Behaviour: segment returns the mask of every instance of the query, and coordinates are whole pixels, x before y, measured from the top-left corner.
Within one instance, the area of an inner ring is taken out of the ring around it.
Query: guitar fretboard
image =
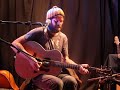
[[[77,65],[71,64],[63,63],[56,61],[55,61],[51,63],[52,66],[64,68],[69,68],[79,70],[80,66],[81,65]]]

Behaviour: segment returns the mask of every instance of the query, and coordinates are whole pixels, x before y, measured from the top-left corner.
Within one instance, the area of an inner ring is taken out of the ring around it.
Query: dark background
[[[78,63],[88,63],[90,66],[99,67],[104,64],[106,58],[109,53],[115,53],[114,36],[119,34],[118,25],[118,0],[0,0],[0,20],[7,21],[20,21],[24,22],[28,21],[35,22],[40,22],[45,23],[46,14],[47,10],[51,8],[52,6],[56,5],[63,9],[65,13],[65,22],[63,26],[63,32],[68,36],[69,42],[69,54],[71,59]],[[16,83],[20,86],[22,81],[20,77],[16,74],[14,64],[14,53],[10,47],[10,46],[2,42],[0,42],[0,69],[4,69],[10,71],[13,75],[15,78]],[[31,29],[39,26],[34,26],[19,24],[4,24],[0,23],[0,38],[1,38],[11,43],[13,40],[29,31]],[[82,87],[81,86],[82,90],[86,90],[86,89],[90,90],[94,90],[96,85],[95,82],[91,83],[86,82],[86,78],[91,78],[90,76],[82,75],[81,78],[84,82],[85,81]]]

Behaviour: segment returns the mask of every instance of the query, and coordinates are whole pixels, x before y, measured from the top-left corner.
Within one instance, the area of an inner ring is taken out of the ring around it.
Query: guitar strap
[[[45,29],[44,27],[43,32],[44,36],[48,39],[49,49],[50,50],[54,49],[54,47],[52,39],[50,38],[49,37],[46,27]]]
[[[51,39],[49,39],[48,44],[49,42],[50,50],[54,49],[54,47]]]

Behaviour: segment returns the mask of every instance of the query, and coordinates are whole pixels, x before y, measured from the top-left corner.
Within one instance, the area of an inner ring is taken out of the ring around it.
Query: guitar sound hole
[[[52,59],[48,58],[44,58],[45,61],[50,61]]]
[[[50,69],[42,66],[40,69],[40,71],[43,71],[48,72]]]

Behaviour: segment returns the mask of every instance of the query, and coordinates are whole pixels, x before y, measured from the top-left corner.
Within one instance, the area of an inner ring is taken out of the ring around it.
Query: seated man
[[[115,36],[114,39],[115,41],[114,42],[117,46],[117,54],[109,54],[108,59],[108,66],[111,67],[113,73],[120,73],[120,51],[119,42],[120,44],[118,36]]]
[[[107,74],[113,74],[120,73],[120,49],[119,44],[120,46],[119,42],[120,44],[118,36],[115,36],[114,39],[114,43],[116,44],[117,48],[117,53],[111,54],[110,53],[106,59],[106,63],[105,61],[104,66],[105,68],[106,66],[112,70]],[[110,90],[116,90],[116,83],[119,84],[120,82],[120,78],[118,77],[113,78],[115,77],[111,78],[113,79],[109,78],[103,79],[102,84],[103,82],[105,83],[101,85],[104,85],[100,87],[103,88],[104,88],[108,89],[108,85],[110,85],[109,89],[110,87]]]
[[[46,20],[50,20],[50,23],[47,28],[45,27],[38,27],[31,30],[27,33],[13,41],[12,44],[18,48],[24,51],[25,52],[27,52],[26,48],[24,47],[26,42],[27,44],[29,41],[33,41],[40,44],[39,47],[40,45],[45,49],[44,51],[42,51],[43,49],[42,48],[40,52],[39,56],[41,56],[41,58],[45,59],[48,61],[50,61],[49,58],[52,60],[57,60],[50,57],[54,56],[58,59],[58,54],[57,56],[52,52],[48,54],[48,51],[46,54],[45,51],[46,50],[49,51],[54,50],[54,49],[58,50],[60,54],[59,56],[63,55],[62,56],[64,57],[60,57],[60,61],[61,61],[67,64],[71,64],[78,65],[78,64],[74,62],[74,61],[69,58],[68,49],[68,39],[66,35],[60,30],[62,30],[62,26],[64,22],[64,19],[65,15],[62,9],[56,6],[53,6],[52,8],[48,10],[46,16]],[[77,81],[81,81],[76,77],[78,75],[70,74],[74,72],[70,70],[67,70],[71,72],[67,73],[62,70],[59,71],[62,72],[58,74],[60,75],[54,76],[56,75],[51,75],[57,72],[57,70],[54,71],[52,68],[53,73],[51,74],[47,73],[42,73],[34,77],[30,77],[32,78],[32,84],[36,87],[45,90],[77,90],[78,86],[82,83]],[[33,72],[38,73],[40,72],[40,70],[44,71],[48,69],[43,68],[41,67],[45,67],[44,62],[42,63],[41,61],[40,63],[34,58],[28,56],[30,60],[28,61],[34,61],[34,63],[29,62],[33,70]],[[89,65],[87,64],[81,64],[80,68],[79,66],[78,68],[78,72],[79,72],[82,74],[87,74],[89,73],[88,69]],[[20,58],[22,58],[22,56],[25,56],[21,53],[19,53],[15,50],[14,50],[17,55]],[[28,51],[34,51],[36,50],[38,52],[37,49],[40,50],[35,46],[32,45],[33,48],[34,46],[34,49]],[[37,56],[39,54],[37,53],[33,53],[36,54],[33,56]],[[49,66],[48,70],[50,71],[51,69]],[[20,59],[18,60],[22,60],[24,59]],[[29,73],[26,74],[29,75]],[[37,44],[33,44],[35,45]],[[28,46],[27,47],[28,49]]]

